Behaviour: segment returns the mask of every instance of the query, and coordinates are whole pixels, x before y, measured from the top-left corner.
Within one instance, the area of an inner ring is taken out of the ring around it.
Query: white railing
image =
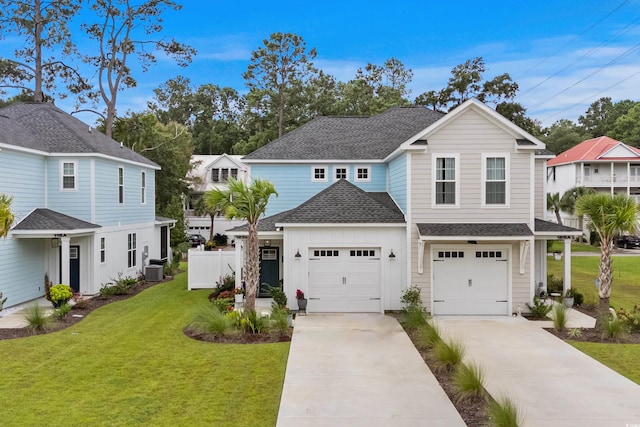
[[[197,289],[214,288],[218,280],[223,276],[236,271],[236,265],[235,251],[225,251],[221,250],[211,251],[205,251],[200,248],[196,248],[188,250],[188,259],[189,263],[188,274],[188,290]]]

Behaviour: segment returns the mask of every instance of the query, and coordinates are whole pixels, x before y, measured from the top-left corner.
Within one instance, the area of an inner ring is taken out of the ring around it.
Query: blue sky
[[[529,110],[528,114],[548,125],[561,118],[577,119],[594,100],[607,95],[616,100],[627,99],[640,100],[640,0],[572,0],[515,2],[511,1],[476,2],[464,1],[447,2],[419,1],[378,2],[325,0],[320,2],[282,1],[276,2],[183,0],[183,10],[165,14],[165,35],[194,46],[199,52],[190,67],[180,68],[164,57],[146,75],[135,69],[138,87],[120,92],[118,111],[122,116],[127,110],[142,111],[153,96],[153,89],[178,74],[190,78],[194,85],[209,83],[232,87],[242,93],[247,92],[241,75],[246,69],[252,52],[273,32],[293,32],[303,37],[309,48],[315,47],[318,53],[315,65],[343,81],[353,78],[357,69],[369,63],[380,64],[390,57],[397,58],[414,71],[411,98],[429,90],[438,90],[446,85],[451,68],[473,57],[482,56],[486,62],[488,78],[506,72],[520,85],[520,91],[516,100]],[[11,53],[11,40],[5,40],[0,46],[0,56]],[[83,48],[88,43],[75,31],[76,42]],[[62,108],[71,111],[72,102],[57,102]],[[90,117],[82,118],[89,123],[94,120]]]

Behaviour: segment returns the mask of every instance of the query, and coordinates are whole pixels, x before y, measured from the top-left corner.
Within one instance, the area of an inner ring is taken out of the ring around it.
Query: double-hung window
[[[128,258],[128,267],[131,268],[136,266],[136,248],[137,244],[136,241],[136,233],[129,233],[128,236],[128,252],[127,250]]]
[[[459,180],[459,157],[457,154],[434,156],[433,160],[434,180],[433,192],[434,196],[433,204],[437,206],[459,206],[458,198]]]
[[[77,165],[75,161],[62,161],[61,164],[61,177],[62,175],[61,189],[66,191],[71,190],[77,190],[76,185],[77,177],[76,173],[77,171]]]
[[[487,206],[507,206],[509,189],[508,180],[508,175],[509,157],[505,154],[485,154],[483,157],[483,204]]]
[[[123,205],[124,201],[124,170],[121,166],[118,169],[118,203]]]
[[[142,171],[141,174],[141,202],[142,204],[146,204],[146,172]]]
[[[104,264],[106,261],[106,239],[105,237],[101,237],[100,240],[100,263]]]

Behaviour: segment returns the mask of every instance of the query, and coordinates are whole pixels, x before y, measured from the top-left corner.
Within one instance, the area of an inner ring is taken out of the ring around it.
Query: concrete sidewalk
[[[466,347],[466,362],[474,361],[484,369],[486,388],[493,397],[508,395],[523,412],[526,427],[595,426],[630,426],[640,425],[640,386],[586,355],[543,329],[544,322],[535,322],[516,317],[439,317],[435,319],[443,336],[460,338]]]
[[[319,315],[297,316],[291,345],[277,423],[277,427],[302,426],[364,426],[369,427],[386,426],[465,426],[464,422],[395,318],[379,314],[335,314]]]

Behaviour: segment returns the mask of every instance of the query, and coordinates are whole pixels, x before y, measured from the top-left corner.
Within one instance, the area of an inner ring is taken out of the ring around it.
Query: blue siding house
[[[45,275],[54,283],[68,283],[76,292],[96,294],[102,285],[121,274],[125,276],[136,276],[143,272],[150,258],[169,258],[168,233],[173,220],[155,218],[155,171],[160,169],[158,165],[83,123],[49,103],[16,104],[0,109],[0,192],[13,197],[12,210],[17,218],[7,239],[0,241],[0,290],[8,299],[5,306],[9,307],[43,296]]]

